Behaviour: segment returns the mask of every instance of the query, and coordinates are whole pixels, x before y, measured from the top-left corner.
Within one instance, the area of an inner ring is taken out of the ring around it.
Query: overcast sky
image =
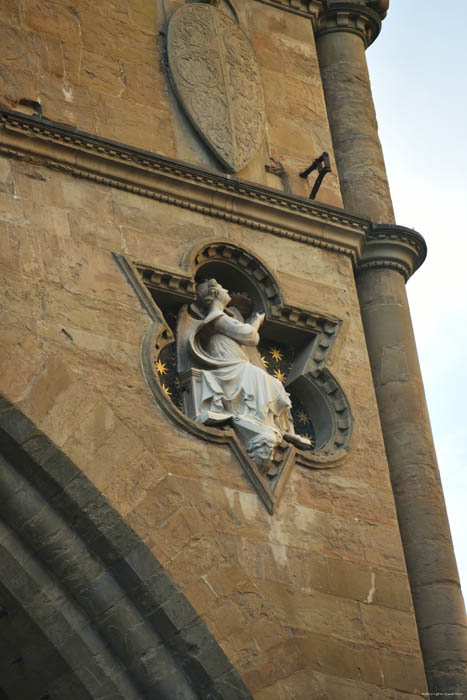
[[[407,288],[441,474],[464,596],[467,599],[467,405],[463,402],[467,396],[467,237],[466,232],[467,94],[465,73],[467,69],[467,43],[465,37],[467,22],[467,1],[462,0],[440,3],[433,0],[392,0],[380,37],[367,51],[374,98],[397,223],[414,228],[424,236],[428,246],[428,259],[408,283]]]

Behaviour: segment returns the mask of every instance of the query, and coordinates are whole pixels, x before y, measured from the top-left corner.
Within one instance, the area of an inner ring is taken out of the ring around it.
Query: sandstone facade
[[[0,672],[0,688],[6,698],[89,697],[289,700],[421,698],[430,689],[465,690],[465,617],[459,592],[444,588],[446,614],[438,621],[456,640],[419,644],[439,603],[414,613],[412,594],[418,572],[408,577],[401,534],[423,521],[423,533],[410,544],[424,551],[440,531],[446,562],[436,575],[455,582],[457,574],[440,506],[425,514],[424,497],[443,502],[435,464],[413,499],[422,513],[407,524],[396,511],[393,488],[404,496],[405,487],[392,486],[381,394],[406,371],[400,353],[386,351],[380,378],[376,378],[367,320],[377,284],[361,282],[382,267],[402,284],[424,259],[423,239],[395,226],[372,114],[368,116],[362,159],[372,163],[374,177],[357,193],[347,163],[350,158],[332,50],[346,32],[323,33],[322,3],[279,5],[245,0],[219,8],[235,15],[251,39],[261,67],[266,103],[266,139],[243,172],[228,177],[192,128],[174,95],[165,60],[166,21],[182,3],[120,0],[105,3],[9,0],[0,11],[0,223],[4,313],[1,334],[4,460],[0,604],[7,648]],[[229,445],[200,440],[179,426],[151,392],[142,368],[142,347],[153,319],[117,264],[115,256],[189,279],[196,271],[195,254],[214,241],[234,245],[260,261],[276,280],[285,304],[340,320],[342,326],[327,363],[350,403],[355,428],[347,455],[338,462],[294,467],[273,515],[265,508]],[[351,33],[348,70],[365,95],[345,100],[349,111],[372,96],[355,70],[386,3],[354,4],[374,23]],[[314,204],[307,199],[311,184],[298,175],[322,150],[330,153],[332,167]],[[371,241],[382,235],[390,251],[372,254]],[[43,649],[47,649],[51,673],[43,673]],[[390,233],[377,229],[375,222],[392,225]],[[417,432],[416,406],[408,415]],[[414,466],[408,479],[421,478]]]

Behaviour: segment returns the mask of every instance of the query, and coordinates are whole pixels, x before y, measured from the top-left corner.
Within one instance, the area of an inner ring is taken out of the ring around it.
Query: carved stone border
[[[316,30],[316,24],[320,14],[324,11],[330,0],[256,0],[262,3],[274,7],[278,9],[305,17],[311,20],[314,27]],[[386,17],[389,0],[366,0],[366,4],[370,9],[375,11],[383,19]]]
[[[267,316],[272,322],[287,326],[323,334],[328,339],[319,346],[322,350],[326,347],[330,350],[342,323],[339,319],[285,304],[278,284],[274,277],[264,264],[256,257],[243,248],[238,247],[230,242],[217,241],[204,245],[192,258],[192,264],[188,269],[196,271],[206,263],[217,261],[235,265],[250,276],[259,290],[262,298]],[[321,359],[325,359],[324,354]]]
[[[200,168],[106,139],[101,138],[42,119],[0,108],[0,154],[32,162],[101,184],[124,190],[145,197],[239,224],[277,236],[294,240],[349,256],[355,264],[359,257],[364,238],[371,225],[368,219],[348,214],[343,210],[241,180],[208,172]]]
[[[319,403],[327,407],[327,417],[331,424],[330,429],[331,437],[327,443],[313,452],[297,452],[297,463],[308,468],[315,468],[319,465],[323,468],[330,466],[334,466],[347,456],[352,435],[354,421],[350,405],[343,390],[330,371],[324,368],[306,372],[295,378],[289,378],[287,388],[293,391],[304,403],[306,400],[303,395],[314,393],[319,399]]]
[[[295,14],[308,18],[314,23],[319,13],[323,6],[323,0],[257,0],[257,1],[287,12]]]

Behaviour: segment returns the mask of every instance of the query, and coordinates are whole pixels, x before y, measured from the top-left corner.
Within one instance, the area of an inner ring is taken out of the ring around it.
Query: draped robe
[[[200,415],[220,413],[269,427],[275,431],[279,431],[282,440],[282,433],[291,429],[290,413],[291,401],[281,382],[269,374],[262,368],[256,346],[259,340],[258,332],[248,323],[244,323],[222,312],[218,312],[205,326],[203,350],[210,359],[212,364],[210,369],[201,371],[199,393],[201,399],[199,409]]]
[[[276,447],[284,440],[310,444],[295,434],[291,413],[291,400],[281,382],[266,372],[257,349],[259,334],[253,326],[233,317],[238,313],[234,306],[225,310],[215,309],[202,318],[198,315],[199,309],[193,304],[190,313],[187,306],[182,307],[177,322],[177,366],[184,390],[184,405],[186,414],[195,421],[207,425],[220,425],[230,423],[251,458],[262,467],[270,460]]]

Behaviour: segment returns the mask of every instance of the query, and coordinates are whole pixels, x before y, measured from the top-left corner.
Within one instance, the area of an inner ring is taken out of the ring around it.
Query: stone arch
[[[191,271],[196,281],[200,281],[202,277],[215,277],[231,291],[242,291],[238,287],[244,285],[256,304],[262,305],[268,317],[273,316],[276,311],[285,304],[278,283],[273,275],[263,262],[244,248],[225,242],[214,242],[203,246],[192,258]]]
[[[104,664],[103,643],[89,626],[89,622],[74,602],[28,549],[18,536],[2,522],[0,526],[0,565],[1,575],[0,596],[2,611],[0,626],[3,649],[0,662],[0,684],[5,698],[31,700],[65,697],[87,700],[96,696],[98,692],[104,692],[116,698],[124,697],[119,687],[118,676],[120,669],[110,654],[106,654]],[[93,655],[93,650],[101,650],[100,657]],[[117,683],[110,677],[111,671],[116,676]]]
[[[12,619],[14,611],[19,611],[39,641],[44,639],[63,683],[68,682],[69,694],[54,689],[53,679],[45,679],[43,700],[98,698],[102,696],[130,700],[157,698],[172,700],[227,700],[234,686],[238,698],[251,698],[250,694],[212,635],[145,545],[89,481],[65,455],[18,410],[5,401],[0,417],[0,437],[2,464],[0,471],[0,495],[3,505],[0,523],[0,566],[2,570],[0,625]],[[39,700],[37,686],[20,694],[0,677],[0,688],[7,699]],[[32,657],[28,674],[34,676],[35,662]]]

